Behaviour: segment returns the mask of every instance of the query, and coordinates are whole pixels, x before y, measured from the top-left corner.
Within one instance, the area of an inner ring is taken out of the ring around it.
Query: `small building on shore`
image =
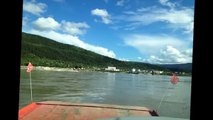
[[[105,71],[120,71],[120,69],[115,68],[117,67],[107,66],[109,67],[105,68]]]

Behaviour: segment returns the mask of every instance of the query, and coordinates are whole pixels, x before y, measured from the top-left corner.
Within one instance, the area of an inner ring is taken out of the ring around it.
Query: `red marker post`
[[[172,73],[172,76],[170,82],[174,85],[175,85],[179,82],[179,78],[174,74],[176,73]],[[157,111],[160,107],[163,100],[165,98],[166,94],[162,97],[162,98],[156,110]],[[168,91],[169,86],[167,89]]]
[[[173,72],[172,75],[170,82],[171,80],[171,83],[175,85],[176,84],[179,82],[179,79]]]
[[[30,63],[32,62],[29,62],[27,68],[26,72],[30,73],[32,71],[33,67],[34,66]]]
[[[31,72],[33,68],[33,66],[31,62],[29,62],[27,68],[26,72],[29,73],[30,79],[30,84],[31,98],[31,102],[33,102],[32,91],[32,83],[31,76]]]

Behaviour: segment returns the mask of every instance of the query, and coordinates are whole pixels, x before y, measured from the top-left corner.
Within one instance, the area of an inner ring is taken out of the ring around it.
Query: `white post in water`
[[[32,84],[31,75],[31,71],[29,75],[30,75],[30,85],[31,97],[31,102],[33,102],[32,91]]]

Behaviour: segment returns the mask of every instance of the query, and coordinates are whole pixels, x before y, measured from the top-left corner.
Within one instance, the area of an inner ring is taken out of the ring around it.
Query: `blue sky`
[[[23,24],[22,31],[43,36],[54,40],[63,43],[74,45],[97,53],[103,55],[120,60],[144,62],[155,64],[161,64],[188,63],[192,63],[193,39],[194,9],[194,0],[24,0],[23,9]]]

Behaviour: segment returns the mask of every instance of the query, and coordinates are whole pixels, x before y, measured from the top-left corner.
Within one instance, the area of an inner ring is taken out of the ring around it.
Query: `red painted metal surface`
[[[145,107],[127,106],[110,105],[104,104],[93,104],[69,103],[54,101],[49,101],[45,102],[41,102],[33,103],[23,108],[19,111],[19,120],[92,120],[104,118],[122,117],[131,116],[152,116],[150,113],[151,110]]]
[[[30,113],[38,107],[38,105],[34,102],[29,105],[25,107],[20,110],[19,111],[19,119],[21,119],[25,116]]]

